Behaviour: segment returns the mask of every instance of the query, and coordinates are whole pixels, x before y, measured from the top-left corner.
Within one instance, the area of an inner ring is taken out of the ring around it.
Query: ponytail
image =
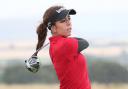
[[[50,17],[51,19],[56,10],[64,6],[53,6],[51,7],[45,11],[43,18],[43,21],[42,22],[37,28],[38,42],[36,47],[36,51],[37,50],[42,47],[45,41],[47,34],[47,28],[49,20]]]
[[[45,41],[47,34],[47,25],[46,25],[43,23],[41,23],[38,27],[37,29],[38,41],[36,48],[36,50],[37,50],[42,47]]]

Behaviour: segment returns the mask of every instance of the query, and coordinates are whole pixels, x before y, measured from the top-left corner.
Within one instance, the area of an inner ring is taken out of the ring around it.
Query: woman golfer
[[[49,51],[52,62],[58,78],[60,82],[60,89],[91,89],[91,85],[89,79],[86,59],[80,52],[88,47],[88,45],[89,45],[87,41],[81,38],[72,37],[68,37],[71,35],[72,28],[70,19],[70,15],[75,15],[76,13],[77,12],[73,9],[66,10],[63,6],[53,6],[49,8],[48,8],[44,14],[42,23],[38,26],[37,30],[38,38],[37,48],[35,49],[39,49],[44,43],[47,35],[47,31],[50,30],[52,34],[53,35],[49,38],[50,42],[50,47]]]

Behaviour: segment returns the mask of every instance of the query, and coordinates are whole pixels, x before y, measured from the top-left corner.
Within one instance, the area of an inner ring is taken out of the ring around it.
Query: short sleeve
[[[64,47],[65,51],[64,49],[66,56],[71,57],[73,57],[77,55],[78,53],[78,40],[74,38],[66,38]]]

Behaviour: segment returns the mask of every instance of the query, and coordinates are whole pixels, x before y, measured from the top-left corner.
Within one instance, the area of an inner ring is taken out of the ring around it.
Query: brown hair
[[[45,41],[47,34],[47,25],[49,21],[49,18],[51,18],[55,12],[55,10],[56,10],[63,7],[64,6],[53,6],[49,8],[45,11],[43,18],[43,22],[41,23],[40,24],[37,28],[38,41],[36,49],[37,50],[42,47]]]

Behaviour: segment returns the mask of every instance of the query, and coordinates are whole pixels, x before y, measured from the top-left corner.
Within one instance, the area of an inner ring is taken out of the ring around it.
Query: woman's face
[[[57,36],[60,35],[66,37],[67,37],[71,35],[71,30],[72,28],[71,27],[70,16],[69,16],[65,17],[65,18],[61,20],[56,22],[54,26],[53,24],[53,28],[52,31],[53,35]]]

